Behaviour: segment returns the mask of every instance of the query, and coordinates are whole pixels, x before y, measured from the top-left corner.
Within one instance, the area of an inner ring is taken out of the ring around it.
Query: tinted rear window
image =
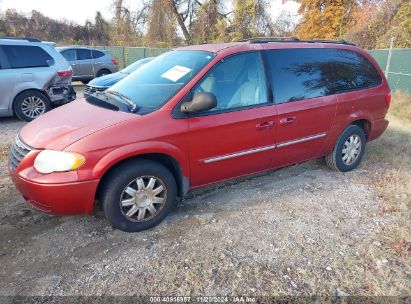
[[[43,67],[47,67],[53,64],[53,58],[45,51],[41,48],[37,46],[26,46],[6,45],[2,45],[3,49],[6,56],[9,62],[11,68],[22,68]]]
[[[92,53],[92,57],[95,58],[99,58],[104,56],[106,54],[100,51],[93,50]]]
[[[274,88],[274,94],[276,103],[281,103],[324,96],[339,93],[376,86],[381,83],[381,78],[377,71],[365,57],[353,51],[337,49],[287,49],[285,50],[273,50],[267,51],[267,56],[272,78],[272,84]]]
[[[381,77],[378,72],[368,59],[362,55],[353,51],[345,50],[333,50],[337,57],[334,65],[334,69],[336,81],[334,85],[336,93],[340,93],[353,90],[362,89],[378,86],[382,81]]]
[[[91,50],[83,49],[77,49],[77,59],[79,60],[83,60],[92,59]]]

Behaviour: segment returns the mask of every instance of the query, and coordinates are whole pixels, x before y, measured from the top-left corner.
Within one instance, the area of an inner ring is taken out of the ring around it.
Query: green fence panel
[[[110,55],[118,61],[119,67],[121,69],[140,59],[148,57],[155,57],[163,53],[168,51],[170,49],[164,48],[151,48],[131,47],[127,47],[105,46],[95,46],[94,48],[100,49],[108,51]]]
[[[140,59],[147,57],[145,54],[145,48],[126,48],[127,57],[126,64],[127,65],[128,65]]]
[[[390,64],[389,67],[388,80],[391,90],[399,90],[411,93],[411,49],[393,49],[392,51]],[[388,49],[382,50],[373,50],[369,52],[375,59],[383,70],[385,72],[388,56]]]

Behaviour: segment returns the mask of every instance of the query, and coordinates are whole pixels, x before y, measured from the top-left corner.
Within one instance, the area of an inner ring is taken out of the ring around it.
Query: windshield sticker
[[[161,75],[161,77],[168,79],[174,82],[178,81],[180,79],[192,70],[190,69],[182,66],[176,65]]]

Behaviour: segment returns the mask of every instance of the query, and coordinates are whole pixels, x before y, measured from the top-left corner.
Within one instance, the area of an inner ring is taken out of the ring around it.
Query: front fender
[[[111,151],[101,158],[94,167],[92,175],[99,179],[112,167],[116,164],[126,159],[147,154],[163,154],[172,158],[177,161],[181,169],[183,176],[189,178],[190,174],[188,159],[181,149],[175,146],[165,142],[154,141],[135,143],[119,147]]]

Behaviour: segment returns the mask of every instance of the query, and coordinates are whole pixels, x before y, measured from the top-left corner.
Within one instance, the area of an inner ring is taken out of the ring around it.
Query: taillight
[[[391,97],[391,93],[390,90],[387,94],[386,92],[385,99],[388,107],[389,105],[390,107]]]
[[[72,70],[67,70],[63,71],[58,71],[57,74],[62,77],[67,77],[72,76],[73,72]]]
[[[112,64],[114,65],[118,65],[118,61],[116,59],[112,59]]]

